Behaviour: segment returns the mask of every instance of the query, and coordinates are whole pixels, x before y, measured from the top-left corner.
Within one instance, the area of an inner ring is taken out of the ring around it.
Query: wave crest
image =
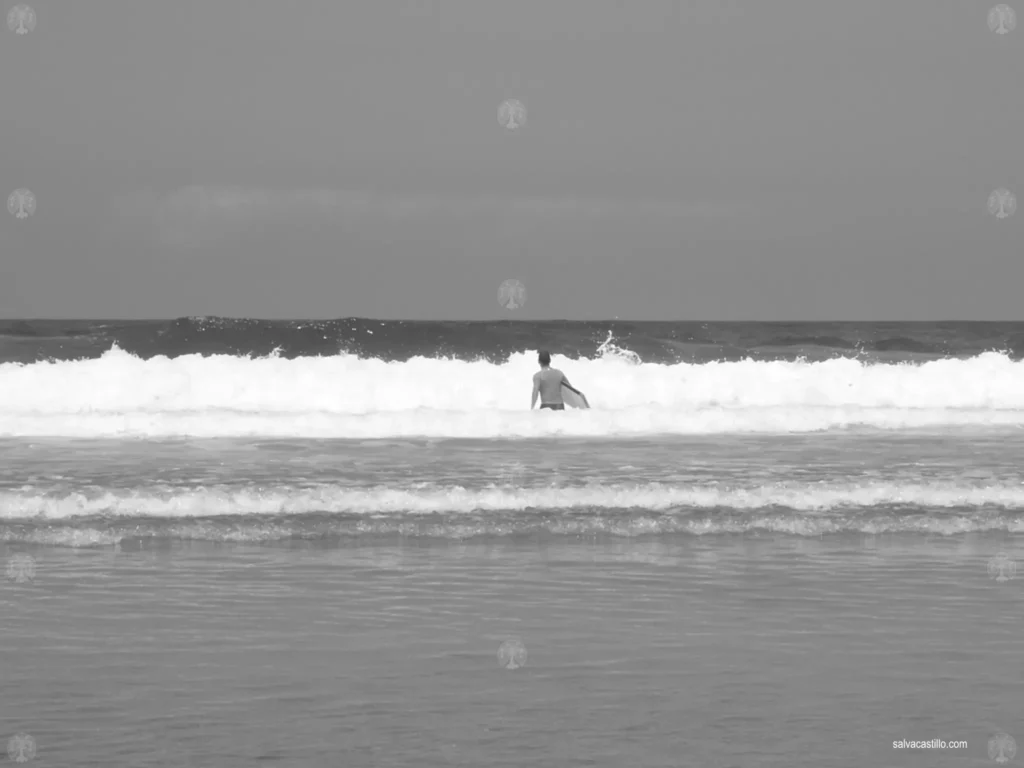
[[[505,363],[417,357],[403,363],[361,358],[351,354],[289,358],[275,353],[259,358],[199,354],[143,359],[115,347],[98,359],[0,364],[0,436],[272,436],[369,438],[399,436],[478,437],[565,435],[592,436],[766,432],[804,432],[861,426],[885,429],[962,426],[1024,426],[1024,364],[992,352],[968,359],[945,359],[916,364],[877,364],[844,357],[820,362],[747,360],[698,364],[649,364],[621,349],[594,359],[552,359],[589,398],[593,410],[552,414],[529,411],[529,392],[536,365],[534,353],[513,353]]]

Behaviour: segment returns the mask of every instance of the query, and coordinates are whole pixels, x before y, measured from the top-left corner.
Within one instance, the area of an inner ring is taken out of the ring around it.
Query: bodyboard
[[[589,409],[590,407],[586,397],[582,393],[578,394],[569,389],[563,384],[562,387],[562,395],[564,403],[571,408],[582,409]]]

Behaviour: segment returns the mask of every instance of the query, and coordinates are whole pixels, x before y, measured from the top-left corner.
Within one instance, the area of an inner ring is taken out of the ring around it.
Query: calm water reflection
[[[911,536],[818,539],[717,537],[651,540],[426,542],[397,540],[325,546],[303,541],[260,546],[179,544],[149,551],[34,549],[32,580],[6,580],[0,593],[5,681],[0,723],[33,736],[41,765],[392,766],[724,766],[980,765],[987,760],[987,741],[996,731],[1019,732],[1020,580],[992,578],[987,563],[1008,541],[984,536],[927,541]],[[892,750],[893,739],[968,739],[969,749],[956,755]],[[511,672],[499,665],[499,647],[513,637],[528,650],[526,665]]]

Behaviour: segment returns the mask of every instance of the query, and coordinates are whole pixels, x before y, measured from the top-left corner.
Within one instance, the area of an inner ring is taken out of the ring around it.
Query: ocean
[[[48,766],[535,766],[650,768],[965,766],[1014,764],[1024,725],[1021,704],[1021,547],[1024,519],[1024,323],[823,323],[286,321],[185,318],[169,321],[0,321],[0,534],[3,677],[0,716],[10,760]],[[539,348],[591,401],[589,411],[530,411],[530,393]]]

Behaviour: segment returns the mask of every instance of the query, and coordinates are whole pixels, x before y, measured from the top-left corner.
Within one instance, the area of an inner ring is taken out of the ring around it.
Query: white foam
[[[0,365],[0,436],[114,437],[119,436],[476,437],[568,435],[597,436],[763,432],[809,432],[856,425],[886,429],[958,426],[1024,425],[1024,365],[995,352],[964,360],[941,360],[921,364],[869,365],[850,358],[818,362],[728,362],[666,365],[643,363],[616,355],[594,360],[553,359],[575,386],[585,391],[593,409],[560,413],[530,411],[531,378],[536,369],[535,353],[515,355],[505,364],[419,358],[393,363],[347,355],[294,359],[191,355],[143,360],[114,347],[99,359]]]
[[[1018,484],[967,485],[960,483],[793,483],[731,488],[653,483],[638,485],[594,485],[583,487],[515,487],[496,482],[485,488],[469,489],[459,487],[355,488],[336,485],[305,487],[282,485],[243,488],[213,485],[193,490],[168,486],[123,490],[109,489],[60,495],[24,488],[0,493],[0,520],[9,521],[29,519],[65,520],[77,517],[101,515],[108,519],[144,517],[170,519],[223,516],[284,516],[316,513],[369,515],[374,516],[388,513],[417,514],[468,514],[506,510],[571,509],[590,510],[595,509],[670,512],[676,509],[729,509],[739,512],[778,510],[807,513],[843,510],[858,511],[897,504],[933,510],[1019,509],[1024,507],[1024,488]]]

